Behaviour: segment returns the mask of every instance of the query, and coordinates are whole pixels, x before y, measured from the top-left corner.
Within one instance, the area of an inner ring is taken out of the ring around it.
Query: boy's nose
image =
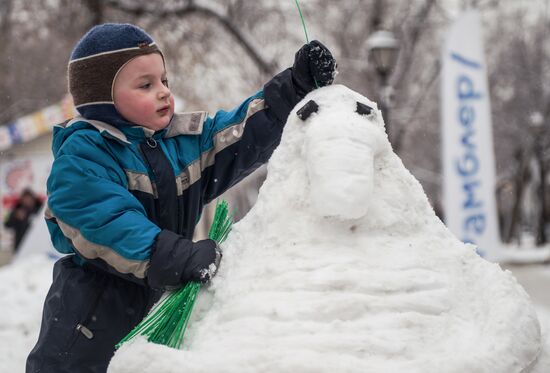
[[[158,94],[158,98],[162,100],[163,99],[165,99],[169,97],[171,93],[169,89],[166,87],[165,87],[159,91]]]

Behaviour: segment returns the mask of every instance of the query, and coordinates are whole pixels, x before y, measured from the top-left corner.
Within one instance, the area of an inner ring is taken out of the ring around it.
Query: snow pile
[[[534,368],[530,373],[547,373],[550,366],[550,309],[542,307],[543,306],[536,305],[537,315],[541,324],[543,346],[542,347],[541,352]]]
[[[342,86],[333,86],[313,91],[291,112],[281,143],[268,166],[268,177],[252,210],[234,229],[224,246],[224,261],[212,286],[202,293],[182,351],[138,340],[121,348],[112,360],[109,372],[402,372],[519,372],[535,363],[541,347],[540,327],[535,311],[527,295],[511,274],[480,258],[472,247],[457,240],[434,214],[420,185],[393,152],[385,134],[381,114],[368,99]],[[304,121],[295,112],[313,99],[319,108]]]
[[[34,346],[38,338],[44,301],[52,280],[52,270],[54,262],[45,255],[31,255],[14,265],[9,265],[0,269],[0,308],[1,312],[0,323],[0,364],[3,372],[24,372],[25,362],[29,353]]]

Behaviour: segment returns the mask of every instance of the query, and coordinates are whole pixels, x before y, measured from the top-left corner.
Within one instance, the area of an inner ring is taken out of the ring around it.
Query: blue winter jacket
[[[290,70],[286,70],[267,83],[263,90],[250,97],[232,111],[219,111],[211,118],[204,112],[176,114],[167,128],[154,134],[139,126],[115,127],[107,123],[77,117],[54,130],[53,148],[54,160],[48,183],[48,204],[46,219],[54,246],[60,253],[75,253],[80,263],[88,263],[130,280],[157,288],[176,286],[182,282],[181,271],[186,261],[195,225],[199,220],[203,206],[218,196],[268,160],[279,141],[288,114],[299,98],[292,84]]]

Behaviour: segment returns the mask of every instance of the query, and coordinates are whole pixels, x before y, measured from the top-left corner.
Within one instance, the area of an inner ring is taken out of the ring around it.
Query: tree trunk
[[[11,119],[11,114],[10,114],[13,103],[13,98],[10,93],[11,89],[11,73],[10,68],[12,56],[10,56],[11,32],[12,24],[11,20],[12,6],[12,0],[0,0],[0,98],[3,110],[0,113],[0,125]]]
[[[104,5],[102,0],[86,0],[84,3],[85,5],[88,9],[92,17],[91,23],[91,27],[92,26],[98,25],[104,23]]]
[[[543,156],[542,142],[538,141],[535,147],[535,158],[539,165],[539,175],[540,181],[538,191],[540,202],[540,208],[537,221],[536,234],[536,242],[537,246],[547,243],[547,239],[545,230],[547,222],[548,215],[547,211],[546,194],[546,186],[547,172],[545,162]]]
[[[515,183],[515,196],[513,211],[506,231],[505,240],[506,243],[511,243],[512,240],[517,233],[517,227],[521,219],[520,215],[521,213],[521,204],[527,179],[529,165],[530,153],[529,151],[524,149],[521,153],[519,165]]]

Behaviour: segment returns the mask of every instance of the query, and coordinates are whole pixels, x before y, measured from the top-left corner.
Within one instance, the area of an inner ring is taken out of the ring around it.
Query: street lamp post
[[[383,114],[386,126],[386,131],[390,137],[389,112],[391,104],[391,95],[392,87],[388,84],[390,74],[396,63],[399,50],[399,45],[397,40],[391,31],[380,30],[375,32],[368,38],[367,43],[369,58],[374,64],[377,73],[380,80],[381,90],[379,97],[380,107]]]

